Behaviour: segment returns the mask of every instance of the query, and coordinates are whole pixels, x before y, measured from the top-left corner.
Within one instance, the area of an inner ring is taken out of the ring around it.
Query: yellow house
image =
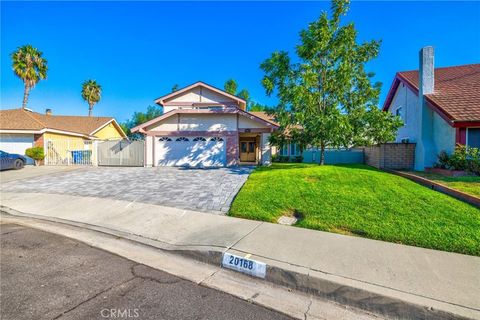
[[[102,140],[116,140],[126,138],[125,133],[113,117],[106,117],[72,116],[53,115],[49,109],[43,114],[32,111],[28,109],[9,109],[7,110],[0,110],[0,150],[11,153],[24,154],[26,149],[35,146],[40,146],[44,147],[48,157],[48,152],[56,152],[58,157],[65,157],[70,151],[79,150],[85,150],[89,144],[89,141]],[[53,143],[57,146],[55,149],[49,148]]]

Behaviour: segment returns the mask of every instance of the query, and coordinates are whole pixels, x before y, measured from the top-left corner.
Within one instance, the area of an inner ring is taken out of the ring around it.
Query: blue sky
[[[123,122],[135,111],[143,111],[157,97],[169,92],[175,83],[184,86],[199,80],[221,87],[226,79],[235,78],[241,88],[247,88],[255,101],[275,105],[275,98],[266,97],[260,82],[263,75],[258,65],[275,50],[286,50],[292,53],[298,41],[298,32],[331,6],[328,2],[14,2],[1,1],[1,109],[20,107],[24,85],[11,71],[10,53],[22,44],[31,44],[43,51],[49,65],[48,79],[40,83],[31,91],[29,107],[42,113],[46,107],[52,108],[55,114],[87,114],[87,105],[80,97],[81,83],[86,79],[96,79],[103,87],[102,101],[94,107],[94,115],[113,116]],[[355,21],[360,40],[382,39],[380,57],[368,64],[368,69],[376,73],[375,80],[383,82],[381,104],[396,71],[416,69],[418,65],[418,50],[424,45],[434,45],[436,52],[436,67],[480,62],[480,2],[354,2],[345,21]]]

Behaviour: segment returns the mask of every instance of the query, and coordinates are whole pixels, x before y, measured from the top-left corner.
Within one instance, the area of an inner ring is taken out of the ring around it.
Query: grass
[[[446,186],[463,192],[480,198],[480,176],[475,176],[453,177],[449,177],[438,174],[422,172],[411,172],[411,173],[425,178],[438,183],[442,184]]]
[[[296,226],[313,229],[358,236],[416,246],[480,256],[480,210],[446,195],[426,188],[407,179],[377,170],[368,166],[357,165],[320,166],[313,164],[274,164],[269,167],[259,167],[252,173],[232,204],[229,214],[233,216],[263,221],[276,222],[281,215],[294,215],[301,217]]]

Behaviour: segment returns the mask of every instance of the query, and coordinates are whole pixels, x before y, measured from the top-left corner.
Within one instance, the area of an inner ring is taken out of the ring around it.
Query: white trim
[[[28,134],[42,134],[50,132],[52,133],[56,133],[73,136],[84,137],[88,138],[89,139],[94,139],[95,137],[78,133],[71,132],[54,129],[43,129],[38,131],[32,130],[14,130],[2,129],[1,131],[0,129],[0,133],[12,133],[23,134],[21,133]]]
[[[24,133],[25,134],[39,134],[43,133],[42,131],[28,130],[16,130],[2,129],[1,128],[0,133],[5,133],[20,134]]]

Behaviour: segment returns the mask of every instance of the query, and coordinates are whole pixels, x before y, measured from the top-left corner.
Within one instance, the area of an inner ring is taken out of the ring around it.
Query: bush
[[[272,162],[285,163],[290,163],[288,162],[295,163],[299,163],[303,162],[303,156],[284,156],[276,154],[272,156]]]
[[[468,148],[463,145],[457,145],[453,154],[449,155],[444,151],[440,152],[438,156],[438,162],[434,165],[437,167],[452,170],[463,170],[476,175],[480,175],[480,149],[476,148]]]
[[[25,155],[35,160],[35,163],[38,164],[38,161],[42,160],[45,158],[44,149],[43,147],[33,147],[25,150]]]

